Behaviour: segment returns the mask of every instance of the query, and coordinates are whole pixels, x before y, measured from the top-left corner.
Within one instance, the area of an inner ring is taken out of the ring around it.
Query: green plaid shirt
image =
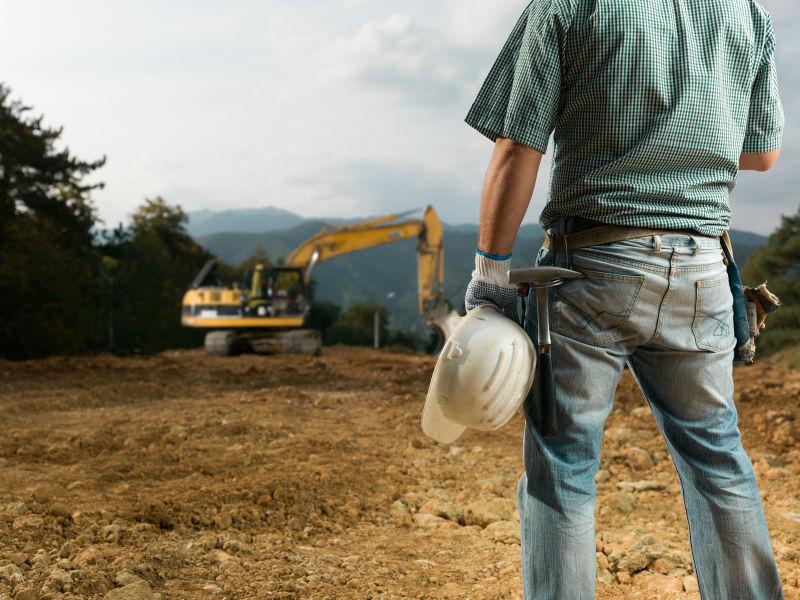
[[[729,195],[736,182],[740,152],[768,152],[780,147],[784,122],[774,62],[774,34],[769,14],[753,0],[533,0],[522,14],[490,72],[465,121],[491,139],[510,138],[545,153],[552,132],[555,146],[548,200],[539,223],[547,230],[564,217],[580,216],[618,225],[688,230],[716,237],[729,227],[730,219]]]

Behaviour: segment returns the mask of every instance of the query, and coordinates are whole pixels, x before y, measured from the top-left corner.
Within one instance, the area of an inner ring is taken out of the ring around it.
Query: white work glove
[[[519,318],[517,309],[518,299],[517,287],[508,283],[508,270],[510,269],[511,257],[491,255],[477,250],[475,256],[475,268],[472,273],[472,278],[468,286],[465,297],[465,306],[468,311],[485,304],[493,304],[502,310],[507,317],[519,324]]]

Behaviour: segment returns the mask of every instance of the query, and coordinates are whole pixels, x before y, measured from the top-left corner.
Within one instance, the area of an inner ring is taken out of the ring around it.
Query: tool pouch
[[[743,285],[738,267],[734,261],[728,239],[724,238],[721,244],[725,258],[730,288],[733,298],[733,318],[734,332],[737,343],[734,355],[734,362],[746,364],[753,364],[756,350],[755,339],[765,327],[766,316],[775,311],[781,306],[780,299],[769,291],[765,282],[755,288]]]
[[[725,256],[730,289],[733,297],[733,324],[736,341],[736,348],[734,354],[734,362],[740,362],[746,364],[752,364],[754,360],[755,346],[750,330],[747,306],[747,299],[739,270],[726,243],[721,244]]]

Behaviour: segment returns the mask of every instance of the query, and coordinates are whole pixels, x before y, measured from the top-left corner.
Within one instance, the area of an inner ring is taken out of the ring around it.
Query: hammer
[[[509,282],[518,286],[527,292],[532,287],[536,292],[538,348],[535,379],[532,391],[534,396],[538,396],[540,404],[540,431],[543,437],[552,437],[557,433],[556,402],[553,369],[550,352],[551,340],[550,336],[548,302],[548,289],[562,284],[567,280],[584,278],[585,274],[569,269],[547,266],[515,269],[508,272]],[[528,320],[529,303],[526,307],[525,324]]]

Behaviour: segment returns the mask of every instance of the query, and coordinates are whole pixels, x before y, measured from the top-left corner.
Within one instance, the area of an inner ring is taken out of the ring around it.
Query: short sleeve
[[[765,41],[757,69],[752,91],[748,121],[743,148],[744,153],[760,153],[769,152],[780,148],[782,139],[785,119],[779,93],[776,67],[775,62],[775,41],[774,32],[771,21],[767,15],[765,23]]]
[[[509,138],[544,153],[557,118],[561,99],[563,42],[565,27],[564,19],[556,12],[554,0],[533,0],[522,14],[496,60],[465,120],[470,125],[493,141],[500,137]]]

